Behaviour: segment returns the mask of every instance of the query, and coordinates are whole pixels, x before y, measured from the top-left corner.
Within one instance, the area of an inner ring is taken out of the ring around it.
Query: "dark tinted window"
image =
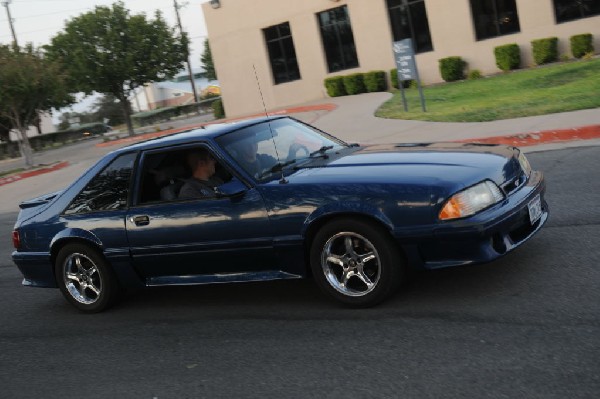
[[[554,0],[554,4],[556,20],[559,23],[588,17],[598,15],[600,15],[600,0]]]
[[[317,14],[320,26],[321,34],[329,72],[334,72],[359,66],[352,29],[350,22],[347,6],[343,6]]]
[[[392,31],[394,41],[399,41],[404,39],[411,38],[416,53],[419,53],[433,50],[427,15],[424,0],[387,0],[387,3]]]
[[[97,211],[124,209],[126,207],[131,178],[136,155],[135,153],[131,153],[120,156],[111,162],[104,170],[94,177],[80,193],[76,197],[64,213],[68,214],[83,213]]]
[[[283,83],[300,79],[300,73],[297,61],[294,44],[289,24],[287,22],[282,24],[263,29],[263,31],[268,51],[273,77],[275,84]]]
[[[520,28],[518,15],[515,0],[470,0],[476,35],[477,40],[485,39],[519,32]]]

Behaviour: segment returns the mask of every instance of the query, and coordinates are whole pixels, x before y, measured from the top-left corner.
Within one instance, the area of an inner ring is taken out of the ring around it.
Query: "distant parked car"
[[[14,247],[13,259],[24,276],[23,285],[38,287],[58,287],[69,302],[84,312],[98,312],[116,302],[123,288],[292,279],[312,276],[323,291],[344,304],[361,307],[375,305],[396,291],[408,267],[431,269],[490,262],[529,240],[547,221],[548,208],[544,198],[545,186],[542,173],[532,170],[525,156],[518,148],[492,145],[446,143],[365,145],[349,144],[289,117],[275,117],[212,126],[131,145],[108,154],[64,190],[23,202],[13,234]],[[206,198],[178,199],[178,191],[191,174],[186,158],[197,149],[207,150],[215,161],[215,174],[221,182]],[[249,145],[262,161],[259,169],[252,169],[242,158]]]

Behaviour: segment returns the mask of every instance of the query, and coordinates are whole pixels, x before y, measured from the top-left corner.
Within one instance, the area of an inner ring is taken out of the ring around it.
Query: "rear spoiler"
[[[24,209],[31,208],[46,204],[50,202],[60,194],[64,191],[62,190],[47,194],[31,199],[24,201],[19,204],[20,209]]]

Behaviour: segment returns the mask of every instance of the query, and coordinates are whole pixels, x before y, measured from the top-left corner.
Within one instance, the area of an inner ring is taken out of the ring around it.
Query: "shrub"
[[[475,69],[470,71],[469,72],[467,78],[470,80],[480,79],[483,77],[480,71],[481,70]]]
[[[521,63],[520,50],[518,44],[509,44],[505,45],[494,47],[494,53],[496,61],[496,65],[503,71],[507,71],[519,68]]]
[[[537,65],[540,65],[552,62],[558,61],[558,37],[551,37],[549,38],[545,38],[531,41],[534,61]]]
[[[334,77],[326,78],[324,82],[328,95],[331,97],[345,96],[347,94],[345,89],[343,80],[343,76],[338,76]]]
[[[399,89],[398,72],[396,68],[390,70],[390,74],[391,82],[393,88]]]
[[[467,64],[461,57],[455,56],[444,58],[439,60],[439,64],[440,72],[442,77],[446,82],[450,82],[465,79],[464,69]]]
[[[348,75],[343,77],[344,86],[347,94],[352,95],[358,94],[366,92],[366,88],[364,82],[364,74],[360,73],[356,73]]]
[[[371,71],[364,74],[364,84],[367,92],[379,92],[387,90],[387,82],[385,72],[379,70],[377,71]]]
[[[592,34],[586,33],[588,34],[582,34],[571,36],[570,39],[571,52],[575,58],[581,58],[588,53],[593,53],[594,49],[592,37]]]
[[[225,112],[223,104],[222,99],[217,99],[212,103],[212,107],[214,116],[216,119],[220,119],[225,117]]]

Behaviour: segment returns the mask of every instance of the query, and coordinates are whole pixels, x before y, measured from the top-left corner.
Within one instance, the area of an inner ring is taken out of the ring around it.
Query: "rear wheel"
[[[57,257],[55,268],[56,279],[60,289],[67,301],[83,312],[93,313],[102,311],[115,303],[118,297],[119,291],[118,283],[109,265],[99,252],[87,245],[77,243],[67,245],[60,250]]]
[[[342,303],[358,307],[367,307],[375,305],[385,299],[395,291],[400,284],[403,274],[403,266],[401,257],[395,243],[382,228],[373,223],[361,220],[339,219],[324,225],[316,235],[311,248],[311,268],[315,279],[320,288],[326,293]]]

